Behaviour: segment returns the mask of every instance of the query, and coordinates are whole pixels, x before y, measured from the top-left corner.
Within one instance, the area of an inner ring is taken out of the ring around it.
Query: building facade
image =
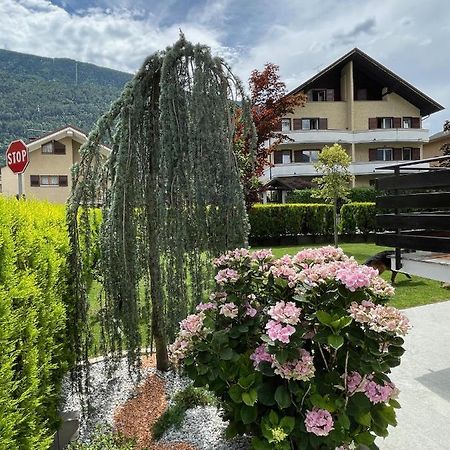
[[[55,203],[65,203],[70,194],[72,186],[72,179],[71,172],[72,166],[80,160],[79,148],[88,140],[85,133],[73,126],[67,126],[61,129],[56,130],[27,143],[30,161],[23,175],[23,191],[26,198],[45,200]],[[18,194],[18,175],[14,174],[8,167],[1,167],[1,179],[2,195],[14,196]],[[110,150],[106,147],[102,147],[102,151],[106,156]]]
[[[306,94],[308,101],[304,107],[298,107],[294,113],[283,118],[279,126],[279,131],[288,136],[290,140],[279,145],[278,149],[271,156],[271,166],[265,172],[262,180],[270,190],[272,186],[283,186],[287,177],[292,185],[293,177],[300,177],[307,184],[316,174],[313,164],[323,146],[338,143],[344,147],[353,160],[350,169],[354,177],[354,186],[370,186],[375,178],[387,173],[374,170],[393,161],[424,159],[424,144],[429,141],[429,131],[422,127],[422,118],[443,109],[439,104],[358,49],[353,50],[292,91],[287,95],[292,95],[302,92]]]

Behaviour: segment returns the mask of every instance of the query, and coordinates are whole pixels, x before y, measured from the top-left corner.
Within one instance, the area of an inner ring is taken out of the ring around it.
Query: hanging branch
[[[248,105],[241,86],[221,59],[212,57],[207,47],[191,44],[182,37],[175,45],[149,57],[112,107],[99,121],[80,151],[81,159],[74,172],[73,189],[68,208],[68,223],[72,249],[71,260],[73,299],[70,315],[72,349],[78,361],[86,357],[89,345],[87,279],[90,270],[80,249],[80,242],[88,240],[93,231],[89,216],[94,205],[101,204],[102,222],[99,234],[99,259],[97,268],[105,291],[102,316],[103,351],[117,354],[127,348],[130,368],[139,365],[140,347],[155,344],[158,369],[167,370],[167,340],[172,339],[178,324],[206,295],[212,280],[210,259],[227,249],[246,245],[249,228],[237,163],[232,149],[237,105],[241,105],[240,119],[248,134],[253,132]],[[107,159],[100,143],[109,141],[111,152]],[[88,220],[79,220],[80,214]]]

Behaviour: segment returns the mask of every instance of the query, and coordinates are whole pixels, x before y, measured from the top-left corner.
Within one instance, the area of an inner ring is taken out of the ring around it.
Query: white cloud
[[[150,7],[144,0],[83,0],[83,10],[58,6],[46,0],[0,0],[0,47],[50,57],[68,57],[131,72],[136,71],[146,56],[173,43],[178,37],[180,28],[190,41],[206,43],[231,63],[236,73],[245,82],[254,68],[261,69],[266,62],[277,63],[289,90],[356,46],[444,105],[450,105],[450,91],[448,87],[448,62],[450,58],[450,49],[446,44],[449,34],[450,3],[434,0],[410,0],[407,4],[402,0],[323,0],[312,9],[306,1],[236,0],[153,0]],[[433,131],[438,131],[447,113],[443,112],[432,116],[429,122]],[[64,0],[64,5],[72,4],[75,0]]]

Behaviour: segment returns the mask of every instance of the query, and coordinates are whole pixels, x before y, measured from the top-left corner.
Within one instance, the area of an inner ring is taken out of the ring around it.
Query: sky
[[[49,57],[66,57],[132,73],[138,69],[146,56],[173,43],[181,30],[188,40],[209,45],[215,54],[222,56],[231,66],[234,72],[246,83],[253,68],[261,70],[268,61],[279,65],[281,78],[291,90],[356,46],[444,106],[450,107],[450,2],[443,0],[285,0],[55,0],[0,0],[0,48]],[[450,117],[450,113],[444,110],[425,120],[424,125],[433,133],[441,131],[443,122]]]

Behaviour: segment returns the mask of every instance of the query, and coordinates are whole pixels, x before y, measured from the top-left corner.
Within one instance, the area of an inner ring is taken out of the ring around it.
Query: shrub
[[[252,207],[249,212],[249,218],[252,237],[266,237],[296,235],[302,234],[321,235],[327,235],[332,233],[333,227],[333,223],[332,206],[324,204],[257,204]]]
[[[340,214],[340,219],[341,231],[346,234],[350,234],[361,233],[366,235],[369,233],[376,231],[376,208],[375,203],[363,202],[354,202],[345,204],[341,207]]]
[[[313,203],[317,203],[317,198],[313,196],[313,192],[318,190],[316,189],[301,189],[297,190],[294,190],[287,193],[286,199],[286,203],[295,203],[304,204]]]
[[[20,449],[48,449],[52,440],[52,432],[58,424],[57,406],[60,382],[67,367],[67,356],[64,345],[65,331],[65,306],[63,300],[66,290],[68,240],[66,228],[64,207],[39,202],[0,198],[0,433],[0,448],[9,450]]]
[[[377,190],[371,187],[356,187],[352,188],[348,197],[350,202],[375,202],[376,198],[379,194]]]
[[[99,427],[92,440],[88,443],[79,442],[75,442],[68,446],[68,450],[131,450],[135,449],[135,445],[133,441],[129,439],[123,437],[105,427]]]
[[[252,448],[256,450],[345,449],[361,444],[373,449],[379,448],[373,443],[376,436],[386,436],[388,425],[396,425],[395,410],[399,405],[395,399],[397,390],[388,377],[391,367],[397,366],[404,351],[402,337],[409,329],[408,321],[399,311],[383,305],[393,293],[393,288],[379,276],[377,271],[367,266],[361,266],[334,247],[303,250],[293,257],[287,256],[277,260],[266,249],[249,253],[245,248],[230,252],[215,260],[217,290],[211,294],[209,302],[198,305],[198,313],[190,316],[180,323],[180,333],[171,348],[171,357],[198,386],[206,386],[220,398],[229,423],[227,437],[245,433],[253,436]]]

